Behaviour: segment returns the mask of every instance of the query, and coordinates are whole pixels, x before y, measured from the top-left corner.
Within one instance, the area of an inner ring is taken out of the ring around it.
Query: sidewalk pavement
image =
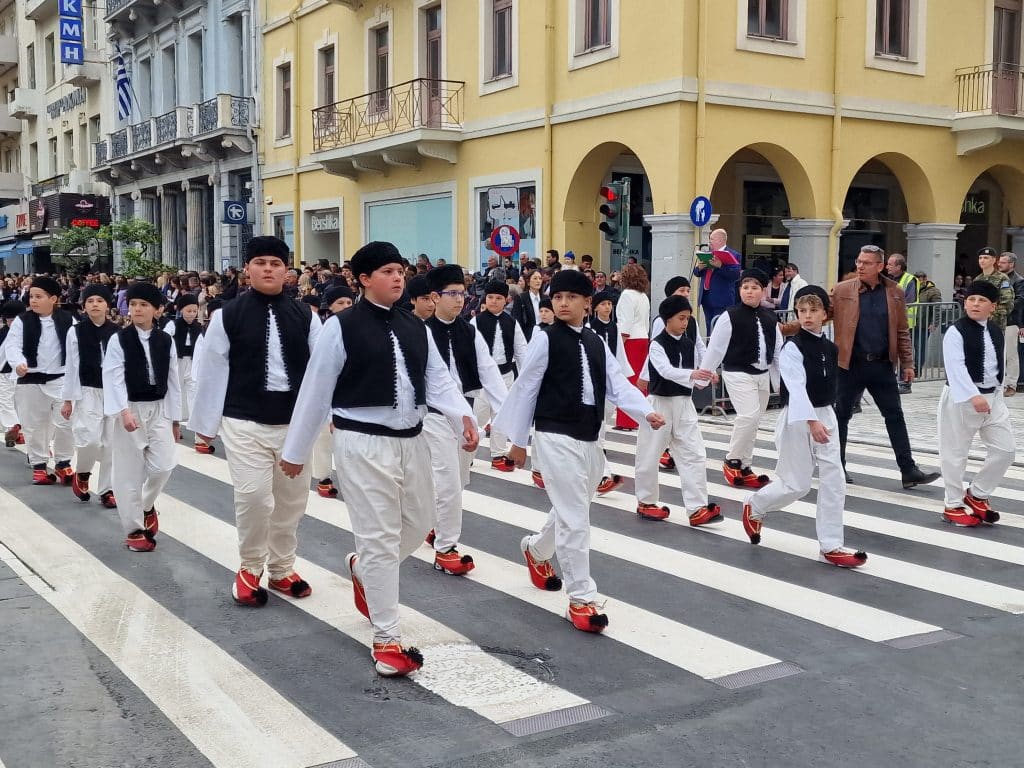
[[[915,453],[938,455],[937,422],[937,408],[943,382],[918,382],[913,384],[912,393],[900,397],[912,447]],[[849,424],[848,438],[850,442],[890,448],[883,417],[868,396],[864,396],[862,413],[854,415]],[[1021,444],[1021,437],[1024,433],[1024,392],[1006,399],[1017,444]],[[772,407],[761,421],[760,429],[773,434],[780,409]],[[703,423],[732,425],[732,414],[725,416],[702,415],[700,419]],[[976,440],[970,454],[972,458],[982,458],[979,445]],[[1014,465],[1024,467],[1024,451],[1018,451]],[[933,461],[926,457],[922,462],[923,465],[937,464],[937,459]]]

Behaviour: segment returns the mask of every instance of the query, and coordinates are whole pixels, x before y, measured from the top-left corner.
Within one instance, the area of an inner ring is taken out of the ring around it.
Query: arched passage
[[[993,247],[1000,251],[1021,249],[1024,239],[1013,230],[1024,225],[1024,171],[1008,165],[993,165],[977,175],[968,188],[962,192],[962,204],[959,222],[965,227],[957,237],[955,270],[957,274],[975,275],[979,270],[976,257],[978,250],[986,246]]]

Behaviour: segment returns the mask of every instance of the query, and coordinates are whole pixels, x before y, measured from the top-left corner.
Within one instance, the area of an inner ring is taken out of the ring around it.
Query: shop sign
[[[336,211],[327,210],[312,212],[310,215],[311,231],[315,233],[332,233],[339,232],[340,228],[340,222],[339,217]]]
[[[80,87],[47,105],[47,113],[50,119],[55,119],[64,113],[72,111],[78,106],[85,104],[87,95],[84,88]]]
[[[101,223],[98,218],[76,218],[70,220],[70,226],[75,227],[86,227],[96,229],[100,229]]]

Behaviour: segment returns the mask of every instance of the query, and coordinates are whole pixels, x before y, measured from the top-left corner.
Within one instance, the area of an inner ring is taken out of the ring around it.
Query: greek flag
[[[114,59],[116,66],[116,94],[118,109],[118,116],[119,120],[124,121],[130,118],[132,105],[131,84],[123,56],[120,50],[119,46],[115,46],[115,55]]]

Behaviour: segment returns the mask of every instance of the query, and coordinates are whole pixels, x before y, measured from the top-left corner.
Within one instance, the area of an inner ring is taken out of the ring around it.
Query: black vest
[[[753,308],[743,304],[738,304],[726,310],[730,318],[732,329],[731,337],[722,364],[723,371],[742,372],[754,375],[766,372],[753,366],[758,359],[758,340],[756,324],[760,322],[763,333],[766,351],[766,363],[770,365],[773,359],[776,339],[778,321],[774,312],[763,307]]]
[[[397,408],[397,361],[391,335],[395,336],[404,356],[407,373],[415,393],[415,405],[426,405],[425,385],[428,350],[427,327],[418,317],[398,306],[386,310],[368,300],[362,300],[348,310],[337,314],[329,322],[338,321],[341,325],[343,342],[348,356],[337,381],[332,400],[333,408],[352,408],[389,406]]]
[[[531,299],[529,289],[517,296],[513,305],[513,319],[518,321],[525,337],[527,341],[530,341],[534,330],[539,321]]]
[[[124,353],[125,381],[129,402],[150,402],[162,400],[167,394],[171,347],[171,337],[157,328],[155,323],[148,339],[148,344],[153,371],[154,384],[150,384],[148,378],[148,367],[141,339],[134,325],[130,325],[118,332],[118,338]]]
[[[814,407],[833,406],[837,400],[838,384],[838,349],[832,341],[822,336],[818,336],[801,328],[799,332],[785,342],[794,344],[802,354],[806,382],[805,386],[809,400]],[[789,393],[783,380],[780,397],[783,406],[789,403]]]
[[[484,310],[476,318],[476,325],[493,357],[496,332],[497,327],[500,326],[505,353],[507,362],[499,365],[500,372],[504,374],[514,370],[514,343],[516,323],[510,316],[503,312],[496,316],[489,311]]]
[[[589,325],[592,330],[607,343],[613,355],[617,355],[620,339],[620,335],[617,329],[617,324],[613,319],[607,323],[600,320],[595,313],[590,319]]]
[[[549,348],[547,366],[540,388],[535,409],[534,424],[538,431],[562,434],[578,440],[592,442],[598,439],[604,415],[606,388],[606,348],[604,342],[590,329],[585,327],[578,333],[563,322],[557,321],[544,331],[548,337]],[[581,351],[586,353],[594,394],[595,406],[584,405],[582,401],[583,373]]]
[[[180,358],[193,356],[194,348],[196,342],[201,335],[203,330],[201,325],[197,320],[191,323],[187,323],[180,318],[175,321],[175,332],[174,337],[177,355]]]
[[[84,321],[74,326],[79,350],[79,368],[78,375],[82,387],[102,388],[102,363],[109,340],[118,331],[118,327],[113,323],[107,320],[102,326],[97,326],[87,317]]]
[[[271,297],[251,289],[237,298],[225,303],[221,313],[223,326],[230,343],[228,382],[225,398],[224,416],[270,425],[283,425],[290,423],[296,399],[309,359],[309,333],[311,314],[305,305],[282,294]],[[282,358],[290,387],[288,391],[267,391],[269,311],[272,306],[280,337]]]
[[[40,316],[30,310],[21,315],[23,330],[22,352],[29,368],[38,367],[38,348],[41,340],[42,328]],[[61,351],[61,365],[66,364],[66,334],[73,324],[73,315],[61,309],[55,309],[52,316]]]
[[[666,331],[662,331],[651,343],[660,345],[664,350],[672,367],[693,370],[695,365],[695,343],[684,334],[677,340]],[[691,396],[692,388],[686,387],[660,375],[655,366],[648,362],[648,373],[649,379],[648,390],[650,394],[665,397]]]
[[[6,341],[10,328],[5,322],[0,321],[0,348],[2,348]],[[0,374],[8,374],[13,371],[10,363],[5,363],[3,367],[0,370]]]
[[[481,388],[475,341],[476,329],[464,318],[458,317],[451,323],[446,323],[433,316],[425,322],[432,334],[439,352],[447,367],[451,367],[450,355],[454,352],[455,364],[464,392],[472,392]]]
[[[965,316],[958,320],[954,325],[962,336],[965,361],[966,367],[974,383],[980,385],[984,379],[984,356],[983,327],[975,321]],[[1001,386],[1004,378],[1004,358],[1003,354],[1004,332],[990,320],[985,325],[996,354],[998,369],[998,381]]]

